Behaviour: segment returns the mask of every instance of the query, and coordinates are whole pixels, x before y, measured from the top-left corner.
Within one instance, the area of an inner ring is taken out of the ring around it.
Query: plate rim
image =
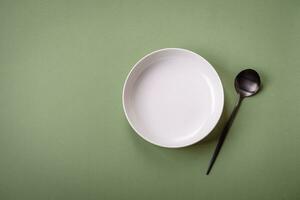
[[[147,54],[137,61],[133,66],[127,75],[123,85],[122,92],[122,103],[123,111],[128,122],[133,130],[141,137],[148,142],[157,146],[167,148],[180,148],[187,147],[199,142],[209,135],[214,129],[217,125],[220,120],[224,110],[224,90],[222,81],[218,73],[213,66],[213,65],[200,55],[190,50],[182,48],[175,48],[172,47],[168,48],[164,48],[153,51]],[[175,145],[171,146],[165,145],[160,144],[149,139],[142,134],[136,129],[128,115],[125,104],[125,91],[127,83],[129,79],[133,72],[142,61],[148,57],[154,54],[164,51],[168,51],[169,50],[177,50],[182,51],[193,54],[199,57],[208,63],[208,64],[212,69],[215,73],[219,81],[221,88],[221,97],[222,95],[221,104],[221,109],[218,114],[217,119],[203,137],[197,138],[197,140],[191,142],[183,145]]]

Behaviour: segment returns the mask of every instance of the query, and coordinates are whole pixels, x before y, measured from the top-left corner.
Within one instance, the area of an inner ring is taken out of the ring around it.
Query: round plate
[[[137,62],[128,75],[123,88],[123,106],[125,114],[132,128],[144,139],[156,145],[164,147],[175,148],[187,146],[198,142],[210,133],[217,123],[222,113],[224,101],[223,87],[220,79],[214,68],[203,58],[199,55],[191,51],[177,48],[168,48],[155,51],[147,55]]]

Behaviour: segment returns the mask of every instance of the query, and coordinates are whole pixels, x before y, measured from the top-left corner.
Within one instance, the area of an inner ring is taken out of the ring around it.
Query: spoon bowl
[[[238,93],[239,93],[241,97],[247,97],[255,95],[258,91],[259,91],[261,83],[259,75],[255,70],[251,69],[247,69],[242,71],[236,76],[235,83],[235,88],[237,92]]]

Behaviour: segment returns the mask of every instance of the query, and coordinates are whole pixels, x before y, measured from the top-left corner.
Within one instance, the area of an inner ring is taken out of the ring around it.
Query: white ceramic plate
[[[191,51],[177,48],[168,48],[155,51],[147,55],[137,62],[128,75],[123,88],[123,106],[125,114],[132,128],[144,139],[156,145],[164,147],[175,148],[187,146],[198,142],[210,133],[217,123],[222,113],[224,101],[223,87],[219,77],[214,68],[203,58],[199,55]]]

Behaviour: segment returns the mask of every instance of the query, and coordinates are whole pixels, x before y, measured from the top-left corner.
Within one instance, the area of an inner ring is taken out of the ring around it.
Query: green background
[[[291,200],[300,199],[300,124],[300,97],[299,93],[300,81],[300,1],[231,1],[185,1],[181,0],[151,1],[136,0],[132,1],[64,1],[60,0],[46,1],[0,1],[0,200],[83,199],[238,199],[286,199]],[[225,109],[220,123],[210,136],[203,141],[190,147],[179,149],[160,148],[144,141],[132,131],[124,116],[121,103],[121,92],[126,75],[137,60],[149,52],[166,47],[177,47],[189,49],[203,56],[215,67],[223,82],[225,93]],[[207,177],[205,173],[220,131],[232,109],[237,98],[233,86],[233,79],[241,69],[253,67],[261,74],[263,89],[259,94],[244,101],[211,174]]]

